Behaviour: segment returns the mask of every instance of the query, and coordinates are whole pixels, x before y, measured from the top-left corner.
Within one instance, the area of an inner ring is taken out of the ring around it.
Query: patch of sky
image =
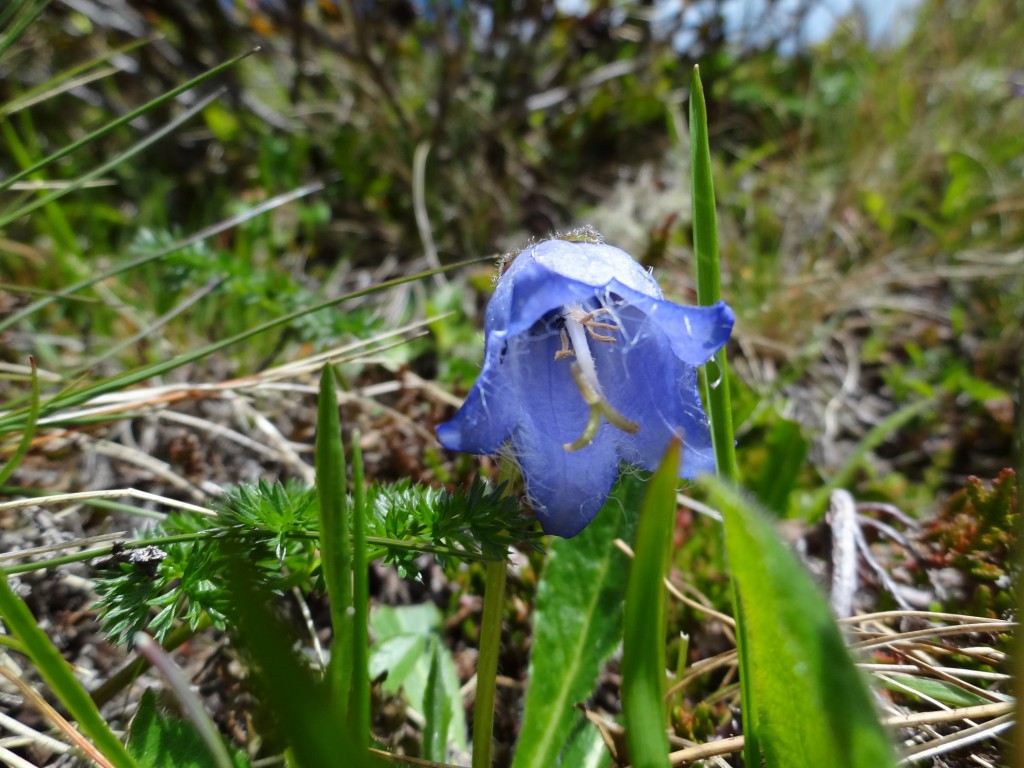
[[[715,15],[720,14],[723,36],[732,44],[741,48],[764,47],[778,42],[780,53],[791,54],[801,48],[821,43],[836,31],[839,24],[849,21],[857,24],[872,45],[883,46],[899,43],[909,32],[920,0],[708,0],[694,3],[681,0],[657,0],[652,9],[647,10],[655,27],[671,35],[676,48],[681,51],[692,50],[698,42],[700,29],[715,21]],[[591,0],[555,0],[559,12],[568,15],[583,15],[590,12],[594,6]],[[618,12],[625,16],[624,6],[619,6]]]

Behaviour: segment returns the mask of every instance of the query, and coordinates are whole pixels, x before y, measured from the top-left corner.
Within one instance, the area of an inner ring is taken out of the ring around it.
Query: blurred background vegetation
[[[475,471],[477,459],[441,455],[431,432],[473,382],[482,357],[481,317],[497,256],[530,240],[587,223],[654,269],[671,299],[694,301],[686,108],[691,68],[699,62],[707,94],[723,261],[723,293],[738,315],[730,352],[742,479],[766,507],[811,529],[835,487],[925,521],[921,558],[894,547],[882,560],[921,590],[920,606],[998,614],[1008,607],[1006,564],[1013,549],[1012,475],[989,483],[1011,464],[1024,298],[1024,13],[1006,0],[919,0],[902,25],[879,29],[872,12],[852,12],[812,35],[805,22],[826,7],[824,1],[754,3],[738,27],[730,3],[465,1],[25,0],[0,9],[0,397],[13,407],[25,401],[27,356],[34,355],[51,392],[169,358],[335,296],[441,265],[476,259],[476,265],[354,300],[205,357],[160,380],[220,383],[428,317],[431,334],[342,367],[345,388],[372,393],[373,408],[347,401],[346,417],[363,428],[369,480],[458,484]],[[71,462],[75,444],[52,443],[29,457],[13,481],[47,491],[133,486],[188,497],[181,487],[136,471],[101,472],[89,461]],[[177,427],[153,441],[155,454],[197,486],[293,477],[287,462],[237,461],[237,445],[220,457]],[[719,608],[729,604],[716,525],[681,511],[676,565]],[[529,605],[542,559],[531,554],[508,605],[502,673],[521,678],[528,649]],[[284,393],[279,401],[254,400],[293,445],[311,440],[312,402]],[[449,571],[445,629],[473,645],[477,631],[459,591],[479,593],[479,571]],[[692,635],[691,652],[710,656],[724,641],[689,609],[676,606],[672,627]],[[5,188],[4,181],[122,116],[127,121]],[[247,52],[252,54],[168,101],[139,109],[186,81]],[[125,431],[105,423],[81,431],[129,443],[151,425],[140,417]],[[704,738],[712,727],[706,711],[686,712],[677,730]],[[956,589],[935,589],[928,568],[962,568]],[[517,725],[513,705],[498,718],[511,744]],[[58,198],[61,188],[100,168],[87,185]],[[211,406],[193,409],[211,420],[236,418]],[[166,135],[132,155],[140,141],[170,126]],[[266,442],[249,411],[244,429]],[[115,272],[81,291],[67,288]]]
[[[841,471],[873,427],[911,402],[933,400],[897,438],[878,434],[880,464],[859,461],[860,479],[894,499],[956,486],[969,473],[992,478],[1010,456],[1012,425],[1010,398],[1019,351],[1024,191],[1024,73],[1012,68],[1024,23],[1010,2],[922,0],[903,30],[869,40],[870,14],[841,17],[822,42],[806,43],[802,15],[821,9],[812,1],[785,15],[776,3],[754,4],[741,31],[731,29],[727,4],[594,2],[566,11],[555,2],[206,2],[71,0],[25,5],[41,14],[2,55],[0,167],[7,176],[233,56],[260,49],[208,82],[130,121],[3,193],[5,212],[115,157],[220,85],[225,93],[172,133],[75,193],[4,225],[0,250],[8,313],[30,299],[163,247],[306,183],[325,181],[323,191],[100,284],[97,294],[55,303],[5,333],[0,355],[20,364],[31,349],[43,367],[58,371],[118,369],[170,354],[377,279],[470,258],[487,257],[584,221],[657,270],[675,299],[692,298],[683,106],[690,67],[699,61],[709,90],[727,296],[737,311],[738,415],[747,479],[762,476],[761,496],[781,512],[795,512],[790,491]],[[299,343],[319,347],[429,312],[458,308],[460,316],[436,325],[433,339],[405,350],[419,372],[461,389],[470,385],[481,351],[475,315],[486,294],[487,266],[348,310],[302,318],[284,333],[237,348],[217,366],[243,374],[288,357]],[[769,489],[779,469],[769,458],[779,440],[809,454],[811,463],[790,462],[789,487]],[[97,362],[119,340],[177,311],[153,333]]]

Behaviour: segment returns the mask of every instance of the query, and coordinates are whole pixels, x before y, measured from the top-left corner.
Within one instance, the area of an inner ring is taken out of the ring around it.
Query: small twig
[[[992,737],[1010,728],[1014,723],[1013,715],[1007,714],[992,721],[968,728],[959,731],[922,744],[908,750],[902,762],[907,763],[918,763]]]
[[[854,531],[857,548],[864,559],[879,579],[884,587],[902,608],[908,610],[912,608],[900,592],[899,587],[893,580],[889,574],[877,561],[871,552],[862,530],[859,526],[855,524]]]
[[[111,762],[69,722],[46,701],[43,697],[24,681],[5,668],[0,667],[0,674],[15,685],[38,712],[91,760],[103,768],[116,768]]]
[[[735,736],[697,745],[669,753],[670,765],[677,766],[700,760],[706,760],[712,757],[739,752],[744,748],[744,736]]]
[[[912,712],[906,715],[896,715],[886,718],[881,722],[892,728],[907,728],[914,725],[933,725],[937,723],[952,723],[958,720],[985,720],[989,718],[1001,717],[1014,711],[1014,701],[996,701],[985,705],[977,705],[973,707],[960,707],[954,710],[942,710],[931,712]]]
[[[427,264],[432,268],[437,269],[441,266],[436,247],[432,234],[425,198],[425,178],[427,158],[431,147],[429,142],[423,141],[418,144],[415,150],[413,161],[413,199],[416,224]],[[432,277],[436,287],[441,288],[447,285],[446,276],[442,273],[437,273]]]
[[[830,604],[836,616],[844,618],[852,615],[854,599],[858,586],[857,570],[858,558],[858,529],[856,507],[852,496],[847,490],[835,489],[830,496],[829,521],[832,533],[832,580],[830,598]]]
[[[141,500],[154,502],[208,516],[215,516],[214,512],[199,506],[131,488],[124,489],[112,489],[48,495],[0,503],[0,511],[36,506],[43,506],[68,502],[76,502],[84,500],[117,498],[125,496]]]
[[[677,493],[676,500],[678,504],[721,523],[723,522],[722,514],[712,508],[681,493]]]

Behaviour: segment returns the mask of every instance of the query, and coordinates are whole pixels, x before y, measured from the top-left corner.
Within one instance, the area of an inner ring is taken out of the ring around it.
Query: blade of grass
[[[49,0],[39,0],[33,4],[30,0],[20,3],[14,3],[5,10],[2,19],[2,23],[6,23],[13,18],[11,25],[0,37],[0,58],[4,55],[8,48],[16,42],[32,22],[38,17],[49,3]]]
[[[126,54],[142,46],[149,44],[160,38],[153,36],[147,38],[135,39],[75,66],[63,71],[56,76],[27,90],[11,100],[0,106],[0,119],[4,118],[82,85],[121,71],[119,67],[109,66],[89,74],[90,70],[120,55]],[[11,182],[5,179],[2,188],[7,188]]]
[[[127,124],[167,102],[217,76],[259,50],[256,48],[233,58],[176,87],[136,109],[108,123],[78,140],[69,144],[19,172],[0,182],[0,191],[4,191],[17,182],[91,143],[122,126]],[[101,165],[102,171],[94,171],[82,178],[94,179],[120,162],[117,157],[112,163]],[[208,104],[200,101],[202,105],[197,111],[195,105],[185,113],[190,114],[200,110]],[[1,219],[0,227],[4,226],[10,219]],[[162,136],[167,132],[164,128],[157,132]],[[171,125],[174,127],[181,122],[172,121]],[[5,116],[0,111],[0,117]],[[122,159],[128,159],[129,155]]]
[[[369,671],[369,623],[368,548],[366,532],[366,498],[359,430],[354,430],[351,437],[352,445],[353,498],[352,521],[353,579],[353,625],[352,630],[353,646],[352,668],[353,666],[351,720],[355,736],[362,750],[369,750],[371,701]]]
[[[325,364],[320,382],[315,445],[316,487],[319,501],[321,566],[329,598],[333,632],[331,656],[327,671],[330,695],[343,717],[349,717],[353,666],[353,620],[352,543],[350,539],[346,481],[346,470],[333,368]]]
[[[446,695],[441,675],[441,644],[436,638],[429,643],[431,659],[424,696],[424,708],[425,724],[423,732],[423,753],[428,760],[443,762],[447,755],[447,738],[451,717],[450,703]]]
[[[301,186],[294,190],[276,196],[250,209],[197,232],[153,253],[125,262],[107,270],[96,273],[55,293],[50,293],[0,321],[0,331],[5,330],[53,302],[59,299],[72,298],[72,294],[125,272],[145,265],[221,233],[266,212],[319,191],[326,185],[322,182],[318,181]]]
[[[162,676],[203,742],[216,768],[235,768],[234,762],[216,726],[207,713],[199,697],[192,689],[190,682],[170,657],[159,644],[145,633],[138,632],[134,640],[136,649]]]
[[[699,305],[712,305],[721,298],[720,256],[718,241],[716,205],[710,155],[706,105],[698,65],[692,72],[689,110],[694,246]],[[718,386],[711,386],[705,366],[700,369],[699,376],[703,400],[708,409],[716,468],[720,476],[734,482],[739,478],[735,452],[727,355],[724,347],[715,356],[719,371]],[[732,598],[737,622],[736,635],[740,666],[741,701],[746,737],[743,750],[745,765],[759,766],[761,756],[756,719],[757,714],[748,666],[744,662],[748,660],[749,639],[746,634],[746,625],[742,620],[742,610],[734,581]]]
[[[336,306],[346,301],[357,298],[433,275],[438,270],[427,270],[422,272],[396,278],[325,301],[315,305],[288,313],[230,337],[169,360],[136,369],[127,373],[111,377],[80,389],[64,393],[45,402],[41,407],[40,417],[46,417],[63,408],[71,407],[87,401],[96,396],[128,387],[200,359],[227,347],[312,313]],[[0,417],[0,434],[21,428],[28,409],[23,408]],[[443,267],[443,271],[456,269],[486,260],[482,258],[469,260]]]
[[[238,543],[232,542],[227,546],[230,551],[229,585],[232,611],[242,644],[249,650],[255,666],[255,678],[260,691],[262,708],[278,725],[293,758],[287,763],[302,768],[361,768],[377,764],[367,753],[356,749],[357,742],[345,717],[341,704],[325,682],[315,677],[310,668],[294,653],[292,636],[267,606],[273,596],[255,590],[246,567],[246,550]]]
[[[622,665],[622,701],[631,764],[648,768],[669,765],[669,747],[664,696],[666,668],[665,660],[666,596],[663,582],[669,571],[676,508],[675,499],[681,448],[677,438],[671,444],[649,483],[637,527],[635,556],[630,566],[624,610],[624,631]]]
[[[833,490],[848,486],[857,470],[870,452],[876,448],[887,438],[907,423],[936,404],[936,398],[930,398],[902,407],[889,415],[866,433],[846,462],[833,476],[829,481],[817,489],[811,496],[805,510],[805,516],[809,519],[817,519],[823,514],[828,505],[828,500]]]
[[[14,592],[8,583],[8,578],[5,574],[0,581],[0,615],[8,631],[23,643],[26,652],[47,685],[89,739],[118,768],[138,768],[134,760],[107,724],[82,684],[74,677],[67,663],[43,631],[27,606]]]
[[[27,422],[20,441],[8,461],[0,471],[0,485],[6,482],[20,464],[30,449],[36,430],[40,409],[40,385],[38,372],[35,359],[30,356],[31,378],[31,397]]]
[[[721,300],[719,248],[715,196],[712,176],[705,101],[698,67],[694,66],[691,84],[690,111],[690,141],[692,176],[693,232],[699,305],[708,306]],[[709,409],[713,444],[718,474],[732,481],[738,480],[738,472],[735,454],[727,356],[724,348],[715,355],[718,371],[718,383],[713,385],[708,382],[706,369],[700,370],[703,399]]]
[[[0,230],[12,222],[37,210],[75,191],[88,182],[98,178],[112,169],[130,159],[178,128],[212,103],[225,92],[226,88],[219,88],[195,103],[181,114],[116,156],[73,180],[65,186],[41,196],[34,201],[11,212],[0,215]]]

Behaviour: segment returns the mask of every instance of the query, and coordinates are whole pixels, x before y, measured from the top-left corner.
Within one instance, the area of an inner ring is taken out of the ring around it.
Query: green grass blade
[[[126,388],[208,356],[223,349],[312,313],[336,306],[347,301],[442,272],[456,269],[479,262],[479,258],[393,279],[283,315],[230,337],[163,362],[141,367],[127,373],[108,378],[94,384],[53,397],[42,405],[40,416],[45,417],[65,408],[81,404],[99,395]],[[0,434],[23,428],[27,409],[21,409],[0,417]]]
[[[14,592],[8,583],[8,578],[5,574],[0,580],[0,616],[9,633],[21,642],[27,654],[50,689],[77,723],[80,729],[107,758],[118,768],[136,768],[136,763],[125,747],[107,725],[96,706],[83,686],[73,675],[68,664],[40,627],[28,607]]]
[[[57,161],[92,143],[120,127],[133,121],[165,103],[215,77],[249,56],[256,51],[249,51],[219,65],[150,101],[138,108],[108,123],[78,140],[67,145],[30,166],[0,182],[0,191],[4,191],[19,181]],[[101,169],[85,175],[90,179],[97,177],[131,155],[120,156],[110,163],[104,164]],[[175,127],[180,123],[180,118],[168,125]],[[161,136],[167,133],[166,127],[157,132]],[[1,219],[0,227],[8,223],[8,219]],[[185,114],[191,115],[193,110],[187,110]],[[207,105],[201,99],[202,109]]]
[[[18,444],[8,461],[0,471],[0,486],[6,481],[17,468],[29,451],[35,433],[40,411],[40,383],[35,359],[30,357],[31,373],[31,397],[26,427]]]
[[[690,140],[692,175],[693,229],[698,301],[701,306],[712,305],[721,299],[720,270],[716,205],[711,167],[706,108],[698,67],[694,66],[691,84],[690,113]],[[713,444],[718,474],[734,481],[739,477],[735,454],[727,356],[724,348],[713,357],[717,368],[717,383],[713,385],[708,382],[706,369],[701,369],[702,394],[709,411]]]
[[[0,25],[10,22],[11,26],[0,34],[0,57],[16,42],[28,27],[42,12],[49,3],[49,0],[39,0],[33,3],[29,0],[20,3],[15,2],[6,8],[0,16]]]
[[[101,176],[117,166],[125,162],[174,131],[197,114],[222,95],[225,89],[221,88],[199,100],[181,114],[113,158],[101,164],[94,169],[76,178],[66,185],[41,196],[34,201],[13,211],[0,215],[0,230],[12,222],[29,214],[77,190],[89,182]]]
[[[760,513],[731,485],[710,476],[703,481],[724,518],[727,554],[738,594],[738,616],[744,628],[744,653],[747,660],[741,672],[753,690],[754,732],[768,768],[792,768],[828,766],[836,768],[883,768],[894,765],[890,743],[876,715],[866,683],[852,661],[826,602],[799,563],[778,538],[764,514]],[[745,708],[744,731],[749,734],[752,728]]]
[[[827,507],[829,498],[833,490],[848,486],[853,479],[855,473],[869,454],[890,436],[910,421],[936,405],[936,398],[929,398],[900,408],[892,413],[867,432],[843,466],[833,476],[828,482],[816,489],[807,505],[806,516],[810,519],[817,519],[822,515]]]
[[[368,546],[366,532],[366,499],[364,473],[359,430],[352,432],[352,462],[353,484],[352,532],[353,584],[352,669],[352,706],[350,715],[354,733],[363,750],[369,749],[371,703],[369,667],[369,625]]]
[[[650,481],[638,523],[634,559],[630,566],[624,613],[624,633],[622,663],[622,701],[630,759],[633,765],[651,768],[669,765],[666,714],[664,697],[665,677],[666,594],[663,582],[669,571],[676,507],[676,488],[680,458],[680,442],[674,439]]]
[[[323,574],[330,601],[333,635],[328,674],[331,696],[341,711],[348,717],[353,673],[353,624],[352,543],[350,538],[346,480],[346,471],[333,369],[329,364],[323,368],[320,386],[315,447],[316,482],[320,519],[320,549]]]
[[[313,182],[265,201],[249,210],[201,230],[153,253],[125,262],[107,270],[98,272],[57,292],[50,293],[0,321],[0,331],[5,330],[59,299],[73,298],[84,300],[71,295],[95,284],[150,263],[202,241],[208,239],[264,213],[272,210],[280,206],[322,190],[325,185],[321,182]]]
[[[135,637],[135,649],[159,672],[168,688],[173,694],[194,730],[192,732],[199,740],[213,764],[213,768],[234,768],[234,762],[215,724],[207,712],[198,694],[194,691],[190,680],[156,641],[143,632],[138,632]]]
[[[604,661],[616,650],[622,635],[621,605],[624,601],[629,560],[614,544],[615,538],[632,541],[637,510],[641,507],[646,484],[634,475],[623,476],[603,510],[578,536],[570,540],[552,539],[537,593],[524,715],[512,768],[531,768],[535,766],[577,765],[566,761],[575,732],[585,724],[576,704],[591,697]]]
[[[61,72],[52,78],[26,90],[11,100],[0,106],[0,120],[27,108],[46,101],[70,90],[121,71],[120,67],[108,66],[96,72],[89,71],[109,61],[116,56],[126,54],[139,47],[149,44],[160,38],[154,37],[131,40],[125,44],[107,51],[100,55]],[[4,189],[10,186],[6,178],[3,184]],[[0,27],[4,23],[0,17]]]

